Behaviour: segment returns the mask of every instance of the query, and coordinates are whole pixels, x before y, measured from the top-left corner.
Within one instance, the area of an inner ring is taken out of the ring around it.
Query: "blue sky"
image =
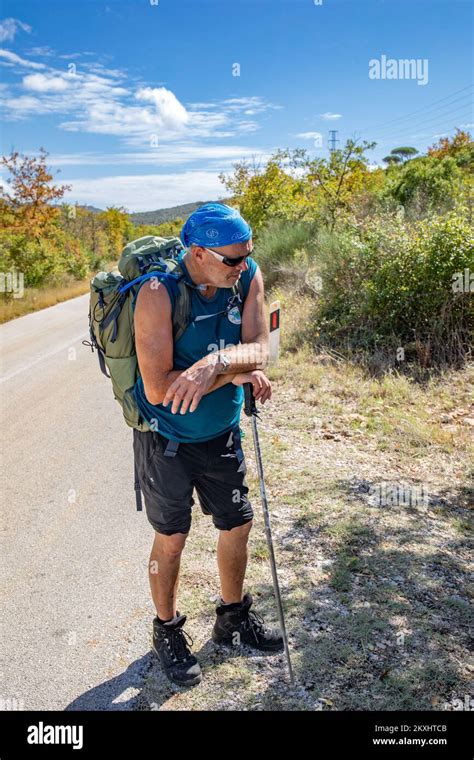
[[[336,129],[340,146],[349,137],[378,141],[370,159],[377,164],[394,146],[409,144],[424,152],[427,146],[457,127],[472,128],[472,6],[469,0],[164,0],[15,0],[4,0],[0,33],[3,116],[2,153],[14,149],[32,156],[42,146],[49,152],[48,165],[60,171],[55,180],[73,185],[67,200],[99,206],[122,205],[131,211],[148,210],[228,195],[217,174],[232,172],[232,163],[245,159],[262,165],[277,148],[305,147],[311,156],[327,156],[329,130]],[[369,61],[380,61],[379,79],[369,77]],[[419,61],[410,74],[397,64],[399,60]],[[395,62],[385,79],[382,56]]]

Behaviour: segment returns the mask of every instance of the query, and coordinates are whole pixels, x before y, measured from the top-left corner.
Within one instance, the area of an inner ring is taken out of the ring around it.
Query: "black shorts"
[[[195,487],[202,512],[212,515],[214,526],[220,530],[230,530],[253,519],[253,511],[248,496],[248,488],[245,481],[246,467],[244,458],[240,466],[234,446],[233,433],[229,432],[208,441],[197,443],[180,443],[176,454],[172,457],[163,455],[169,440],[155,431],[140,431],[133,428],[133,444],[136,464],[148,520],[156,531],[166,535],[189,532],[191,524],[191,508],[195,502],[192,494]]]

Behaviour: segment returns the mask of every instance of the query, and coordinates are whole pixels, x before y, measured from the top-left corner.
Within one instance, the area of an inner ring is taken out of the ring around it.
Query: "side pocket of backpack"
[[[125,422],[131,427],[136,428],[142,431],[148,431],[149,427],[142,417],[136,404],[133,392],[137,376],[137,372],[138,364],[136,355],[125,357],[105,357],[105,362],[110,372],[114,397],[121,405]]]

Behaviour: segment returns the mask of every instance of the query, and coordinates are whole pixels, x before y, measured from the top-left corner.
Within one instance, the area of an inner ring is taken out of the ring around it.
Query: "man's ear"
[[[203,247],[201,246],[194,246],[192,250],[196,258],[199,262],[200,263],[202,263],[204,259],[204,254],[205,252]]]

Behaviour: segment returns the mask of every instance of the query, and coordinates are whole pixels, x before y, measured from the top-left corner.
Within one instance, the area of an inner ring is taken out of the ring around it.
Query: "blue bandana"
[[[191,243],[204,247],[220,247],[248,241],[252,236],[252,229],[241,216],[237,210],[221,203],[208,203],[200,207],[192,213],[185,223],[180,234],[180,238],[184,246],[188,247]]]

